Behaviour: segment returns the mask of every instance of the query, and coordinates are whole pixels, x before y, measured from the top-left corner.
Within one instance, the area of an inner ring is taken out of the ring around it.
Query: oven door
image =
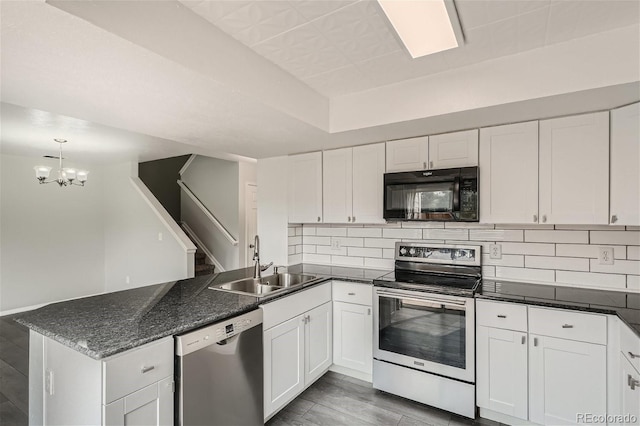
[[[474,299],[403,290],[375,287],[374,322],[376,328],[374,335],[374,358],[471,383],[475,383],[475,320]]]

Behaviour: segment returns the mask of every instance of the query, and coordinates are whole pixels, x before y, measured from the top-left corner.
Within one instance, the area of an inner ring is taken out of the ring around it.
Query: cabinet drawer
[[[607,321],[605,316],[596,314],[580,313],[574,311],[559,309],[549,309],[529,307],[529,332],[535,334],[604,345],[607,343]]]
[[[620,346],[623,354],[635,368],[636,370],[640,371],[640,336],[639,336],[625,324],[621,322],[620,325]]]
[[[333,300],[338,301],[363,305],[372,306],[372,301],[373,289],[371,285],[366,284],[337,281],[332,281],[333,291]]]
[[[497,302],[481,300],[476,300],[476,312],[477,324],[483,326],[527,332],[527,306],[518,304]]]
[[[131,393],[158,381],[163,378],[173,375],[174,342],[172,336],[111,357],[103,361],[103,373],[104,399],[103,404],[108,404]]]
[[[274,326],[282,323],[327,302],[331,301],[331,283],[327,282],[280,298],[272,302],[266,303],[260,306],[263,310],[263,330],[267,330]]]

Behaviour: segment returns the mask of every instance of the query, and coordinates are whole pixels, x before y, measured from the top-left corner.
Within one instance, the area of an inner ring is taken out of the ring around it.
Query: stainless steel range
[[[481,282],[480,246],[439,245],[435,244],[397,242],[395,248],[395,271],[374,280],[374,320],[377,327],[374,336],[373,384],[375,388],[433,406],[471,418],[475,418],[475,303],[473,297]]]

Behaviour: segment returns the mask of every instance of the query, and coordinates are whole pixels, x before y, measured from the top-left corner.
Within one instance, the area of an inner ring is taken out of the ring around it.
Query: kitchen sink
[[[283,291],[293,287],[299,286],[316,278],[315,276],[298,274],[281,273],[259,278],[248,278],[221,284],[217,284],[209,287],[210,289],[219,290],[248,295],[262,297],[279,291]]]

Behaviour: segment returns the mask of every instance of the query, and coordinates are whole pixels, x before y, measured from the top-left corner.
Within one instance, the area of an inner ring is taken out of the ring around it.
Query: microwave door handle
[[[459,212],[460,210],[460,177],[456,177],[454,180],[453,197],[453,212]]]

